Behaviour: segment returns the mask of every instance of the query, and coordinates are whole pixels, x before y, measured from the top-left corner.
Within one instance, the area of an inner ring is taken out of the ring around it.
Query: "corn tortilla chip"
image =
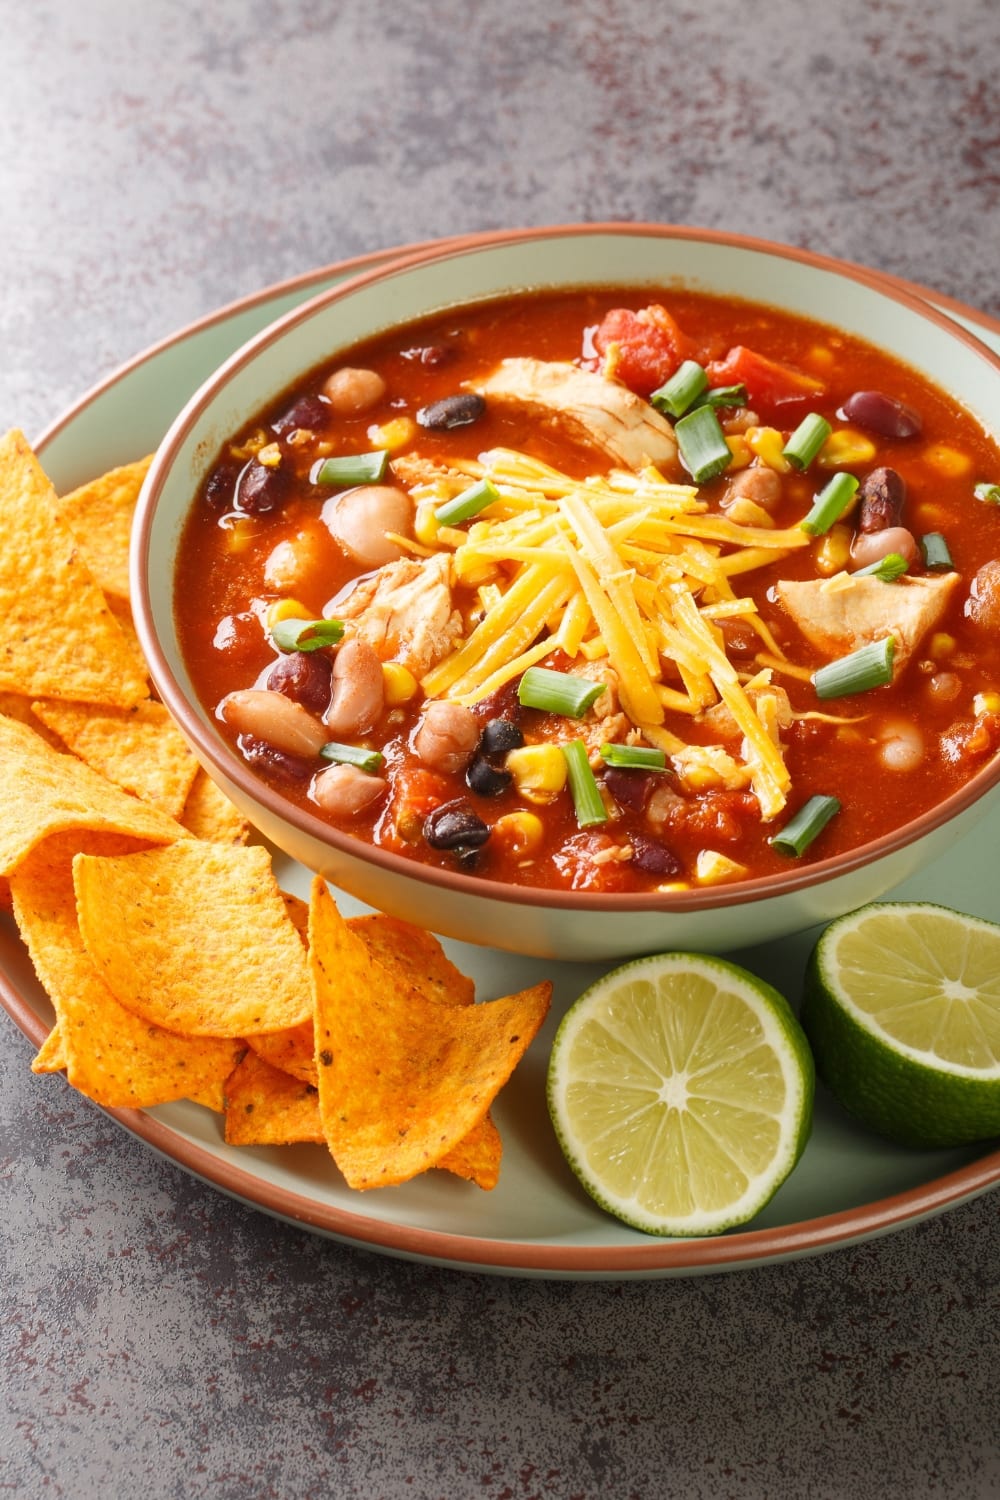
[[[543,1022],[552,991],[549,983],[486,1004],[450,1007],[400,989],[342,918],[322,879],[313,884],[310,920],[310,957],[315,995],[315,1019],[321,1117],[328,1146],[347,1183],[358,1190],[400,1183],[439,1163],[479,1124]]]
[[[148,697],[146,673],[140,670],[103,595],[86,566],[73,533],[60,518],[55,493],[22,433],[13,430],[0,440],[0,617],[0,689],[34,697],[55,697],[127,707]]]
[[[497,1185],[502,1155],[502,1142],[498,1129],[488,1113],[458,1144],[437,1161],[436,1167],[473,1182],[483,1190],[490,1191]]]
[[[131,527],[137,500],[152,458],[150,454],[139,461],[113,469],[59,499],[58,511],[75,536],[86,564],[98,585],[106,596],[129,600],[129,551]]]
[[[270,1145],[324,1142],[316,1088],[274,1068],[250,1050],[233,1071],[225,1086],[225,1139],[229,1145]]]
[[[54,748],[64,750],[64,743],[33,712],[31,699],[20,694],[0,692],[0,715],[14,719],[32,729]]]
[[[38,1074],[65,1070],[67,1063],[60,1027],[58,1021],[43,1043],[31,1064],[32,1070]]]
[[[199,764],[162,703],[149,701],[128,709],[114,709],[99,705],[64,703],[50,699],[32,704],[33,711],[44,724],[62,739],[67,748],[111,781],[177,819],[183,812]]]
[[[184,836],[186,830],[160,810],[138,800],[111,783],[74,756],[57,752],[24,724],[0,716],[0,762],[4,776],[5,813],[0,822],[0,874],[9,875],[36,845],[48,836],[71,829],[120,833],[146,844],[165,844]]]
[[[48,839],[21,864],[11,881],[18,927],[40,980],[54,1004],[69,1084],[107,1108],[146,1107],[184,1097],[216,1097],[221,1105],[222,1086],[243,1050],[238,1042],[176,1036],[137,1017],[119,1004],[95,969],[80,940],[71,863],[81,839],[73,833]],[[83,836],[91,849],[119,851],[124,840]],[[107,852],[94,858],[115,858]]]
[[[249,824],[202,768],[195,775],[180,820],[186,830],[196,839],[223,844],[244,844],[249,835]]]
[[[85,947],[107,986],[127,1009],[151,1022],[184,1035],[240,1038],[297,1025],[311,1016],[312,1004],[308,966],[302,942],[289,918],[272,870],[269,852],[261,846],[227,846],[186,840],[172,846],[109,860],[80,855],[73,863],[80,927]]]

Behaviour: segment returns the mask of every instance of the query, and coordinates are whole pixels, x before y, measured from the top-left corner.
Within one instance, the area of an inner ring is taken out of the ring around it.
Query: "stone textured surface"
[[[0,424],[36,432],[107,371],[184,322],[259,286],[343,256],[454,231],[586,219],[650,219],[745,231],[884,268],[1000,315],[997,250],[1000,239],[1000,21],[994,0],[772,0],[765,6],[582,0],[397,3],[132,0],[0,0]],[[21,1496],[268,1497],[468,1497],[745,1497],[774,1500],[998,1495],[1000,1244],[995,1193],[892,1238],[794,1265],[652,1284],[539,1283],[467,1276],[381,1258],[313,1238],[233,1203],[149,1153],[61,1083],[29,1074],[30,1046],[3,1016],[0,1103],[3,1336],[0,1490]]]

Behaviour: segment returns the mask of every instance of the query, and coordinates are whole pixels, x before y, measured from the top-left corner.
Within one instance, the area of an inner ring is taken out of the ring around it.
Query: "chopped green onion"
[[[701,406],[691,411],[676,423],[675,432],[682,462],[697,484],[704,483],[722,473],[732,463],[732,455],[715,412],[710,406]]]
[[[893,582],[908,571],[908,563],[902,555],[897,553],[889,553],[882,558],[862,568],[855,570],[853,577],[873,576],[887,582]]]
[[[922,537],[920,542],[925,568],[930,571],[951,571],[955,566],[945,537],[940,533],[928,533]]]
[[[583,677],[535,666],[524,671],[518,686],[518,697],[520,705],[579,719],[606,689],[604,682],[593,682]]]
[[[818,669],[811,678],[818,697],[826,699],[844,696],[891,683],[893,670],[894,639],[891,635],[858,649],[853,652]]]
[[[666,766],[665,751],[651,747],[606,743],[600,746],[600,755],[607,765],[611,767],[629,769],[664,770]]]
[[[271,629],[270,634],[276,646],[283,652],[310,652],[339,643],[344,633],[344,626],[341,621],[333,619],[306,620],[289,618],[277,622]]]
[[[734,384],[726,386],[709,388],[691,404],[696,408],[707,405],[715,409],[725,407],[744,407],[747,403],[747,392],[745,384]]]
[[[311,477],[313,483],[336,487],[347,487],[380,482],[384,476],[388,460],[388,450],[379,450],[370,453],[328,458],[315,468]]]
[[[499,500],[501,496],[488,478],[484,478],[463,491],[457,496],[443,504],[434,511],[435,517],[440,524],[453,526],[471,518],[491,504]]]
[[[693,360],[685,360],[665,384],[651,394],[648,400],[656,409],[674,418],[680,418],[708,388],[708,377],[703,367]]]
[[[1000,504],[1000,484],[989,482],[980,482],[975,485],[974,492],[976,498],[983,502],[993,504]]]
[[[588,759],[586,748],[582,740],[577,740],[561,746],[568,768],[568,776],[579,827],[587,827],[606,822],[608,815]]]
[[[815,498],[812,508],[799,524],[801,528],[812,535],[824,534],[838,521],[848,508],[859,485],[857,476],[842,471],[834,475],[824,488]]]
[[[801,855],[834,816],[840,811],[841,805],[837,798],[831,796],[817,795],[810,798],[782,830],[768,839],[771,846],[784,853],[797,857]]]
[[[328,742],[322,746],[319,753],[321,758],[328,761],[352,766],[373,775],[383,767],[384,756],[377,750],[335,742]]]
[[[811,464],[831,434],[832,430],[830,423],[818,413],[812,412],[804,418],[792,434],[782,451],[784,456],[796,469],[803,471]]]

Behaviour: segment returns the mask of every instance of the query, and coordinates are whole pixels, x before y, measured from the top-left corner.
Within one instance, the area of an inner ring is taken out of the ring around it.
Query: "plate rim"
[[[673,1273],[736,1270],[820,1253],[893,1232],[980,1195],[1000,1183],[1000,1148],[921,1184],[856,1207],[786,1225],[689,1240],[649,1238],[619,1247],[567,1246],[528,1240],[501,1241],[383,1220],[324,1203],[262,1179],[238,1164],[214,1154],[143,1110],[95,1106],[133,1136],[186,1171],[249,1206],[296,1225],[355,1246],[458,1269],[549,1277],[614,1278],[667,1276]],[[39,456],[104,393],[176,345],[259,306],[300,291],[304,299],[327,278],[351,276],[397,259],[472,244],[479,236],[471,233],[374,250],[303,272],[237,298],[173,331],[127,359],[84,391],[45,426],[33,445]],[[975,325],[1000,336],[1000,319],[916,282],[847,261],[840,261]],[[48,1028],[0,962],[0,1004],[29,1041],[40,1047]],[[623,222],[587,225],[589,230],[653,228],[661,232],[670,226]],[[683,225],[686,233],[712,233]]]

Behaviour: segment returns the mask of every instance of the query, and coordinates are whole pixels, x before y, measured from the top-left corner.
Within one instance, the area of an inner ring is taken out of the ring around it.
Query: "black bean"
[[[667,876],[677,876],[683,871],[683,864],[669,847],[657,840],[641,834],[635,834],[629,837],[633,852],[631,864],[646,873]]]
[[[876,390],[864,390],[853,393],[844,404],[838,415],[878,435],[890,438],[907,438],[920,435],[922,428],[921,417],[913,409],[896,399]]]
[[[424,839],[434,848],[445,850],[472,850],[480,848],[488,840],[491,830],[465,800],[457,800],[440,806],[429,814],[423,824]]]
[[[466,781],[471,790],[481,796],[496,796],[507,790],[513,778],[510,772],[491,765],[489,760],[482,756],[477,755],[470,763],[466,772]]]
[[[881,467],[870,472],[862,482],[858,492],[860,502],[858,528],[861,533],[874,533],[899,526],[906,495],[906,486],[901,474],[889,467]]]
[[[617,803],[635,812],[643,811],[650,797],[658,773],[637,769],[625,769],[617,767],[607,767],[603,774],[603,782]]]
[[[269,513],[280,507],[287,487],[287,474],[280,468],[270,468],[251,460],[243,470],[238,481],[234,504],[236,509],[246,514],[257,515]]]
[[[288,784],[307,783],[316,772],[318,762],[283,751],[264,739],[243,733],[238,739],[238,745],[246,761],[255,768]]]
[[[524,743],[523,735],[518,725],[511,720],[504,718],[494,718],[487,722],[481,733],[477,749],[478,755],[488,759],[497,759],[507,754],[510,750],[522,747]]]
[[[332,661],[324,652],[291,652],[281,657],[274,665],[269,673],[265,684],[268,689],[281,693],[321,717],[329,707],[332,685]]]
[[[486,409],[485,399],[476,393],[468,392],[442,398],[417,411],[415,420],[424,428],[434,430],[447,430],[472,424],[482,416]]]
[[[331,415],[331,407],[318,395],[305,395],[297,399],[292,406],[271,424],[272,430],[281,435],[300,429],[320,431],[326,427]]]

